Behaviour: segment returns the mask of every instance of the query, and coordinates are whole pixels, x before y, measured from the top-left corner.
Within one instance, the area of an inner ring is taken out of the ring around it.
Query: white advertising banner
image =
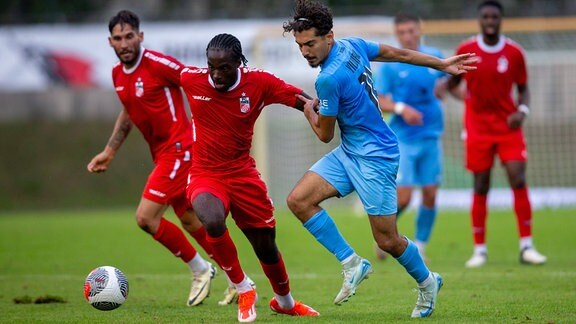
[[[109,33],[107,23],[95,25],[47,25],[0,27],[0,87],[0,92],[46,90],[51,84],[61,84],[76,87],[111,87],[111,70],[117,59],[108,42]],[[316,75],[301,56],[291,34],[283,35],[282,19],[275,20],[219,20],[184,23],[141,23],[141,29],[144,33],[144,47],[172,55],[187,65],[206,66],[205,53],[206,45],[213,36],[220,33],[230,33],[239,38],[251,66],[267,69],[288,80],[294,77],[303,78],[307,81],[313,80]],[[388,18],[375,17],[369,18],[364,17],[361,21],[357,18],[344,18],[337,21],[336,37],[342,37],[350,34],[365,35],[365,26],[372,27],[370,21],[388,26]],[[391,36],[383,39],[391,42]]]

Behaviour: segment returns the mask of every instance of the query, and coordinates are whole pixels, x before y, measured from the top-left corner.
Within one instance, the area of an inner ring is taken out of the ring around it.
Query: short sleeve
[[[261,75],[263,79],[263,84],[267,84],[267,92],[264,103],[265,105],[276,104],[274,103],[281,104],[291,107],[295,107],[297,101],[296,94],[299,94],[303,92],[303,90],[297,87],[287,83],[285,81],[271,73],[266,71],[260,71]]]
[[[185,67],[183,64],[174,58],[169,56],[165,56],[159,60],[156,64],[156,69],[155,73],[160,77],[170,86],[174,86],[179,87],[181,83],[180,82],[180,76],[181,72]]]
[[[355,37],[351,37],[347,39],[351,42],[355,44],[365,52],[367,57],[370,61],[374,60],[379,54],[380,50],[380,46],[377,42],[365,40],[361,38]]]
[[[337,82],[333,76],[322,75],[317,78],[316,84],[316,90],[319,98],[320,104],[319,114],[326,116],[338,116],[339,106],[340,90]]]

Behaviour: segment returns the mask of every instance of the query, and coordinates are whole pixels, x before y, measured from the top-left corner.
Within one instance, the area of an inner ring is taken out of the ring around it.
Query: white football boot
[[[345,268],[342,273],[343,273],[344,278],[342,287],[335,299],[334,304],[340,305],[348,300],[351,296],[355,294],[356,289],[361,282],[368,277],[369,274],[373,273],[372,267],[369,261],[358,256],[355,256],[355,258],[349,262],[351,262],[350,266]]]
[[[468,268],[477,268],[482,266],[486,264],[487,260],[487,254],[485,253],[474,253],[472,257],[464,264]]]
[[[208,262],[208,268],[205,272],[200,274],[194,275],[191,286],[191,290],[187,302],[187,306],[195,306],[201,303],[205,298],[209,296],[211,282],[214,278],[218,270],[210,263]]]
[[[433,279],[426,287],[419,288],[418,297],[415,308],[413,310],[411,316],[413,318],[422,318],[431,316],[435,308],[437,296],[441,287],[443,286],[443,281],[441,276],[437,273],[431,272]]]
[[[520,262],[524,264],[537,265],[541,265],[547,262],[547,257],[539,253],[535,248],[531,247],[530,248],[526,248],[521,251],[520,254]]]

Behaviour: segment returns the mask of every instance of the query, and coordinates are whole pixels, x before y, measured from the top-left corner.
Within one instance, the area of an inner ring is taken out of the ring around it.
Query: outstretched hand
[[[443,71],[453,75],[458,75],[466,73],[469,71],[477,69],[478,68],[474,65],[479,62],[479,57],[474,53],[465,53],[467,54],[462,54],[450,57],[442,60],[444,64],[444,68],[440,69]]]

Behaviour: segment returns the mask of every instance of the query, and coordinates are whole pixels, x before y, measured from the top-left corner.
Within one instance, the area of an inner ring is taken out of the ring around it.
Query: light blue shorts
[[[397,180],[397,185],[406,187],[419,186],[440,185],[442,178],[442,144],[440,138],[432,138],[406,142],[399,141],[400,157],[400,162]]]
[[[374,158],[365,158],[349,155],[342,150],[341,146],[338,147],[326,155],[312,166],[309,170],[316,173],[332,185],[338,192],[341,198],[355,190],[363,204],[364,208],[369,215],[389,215],[396,214],[397,208],[396,176],[398,169],[398,159]]]

